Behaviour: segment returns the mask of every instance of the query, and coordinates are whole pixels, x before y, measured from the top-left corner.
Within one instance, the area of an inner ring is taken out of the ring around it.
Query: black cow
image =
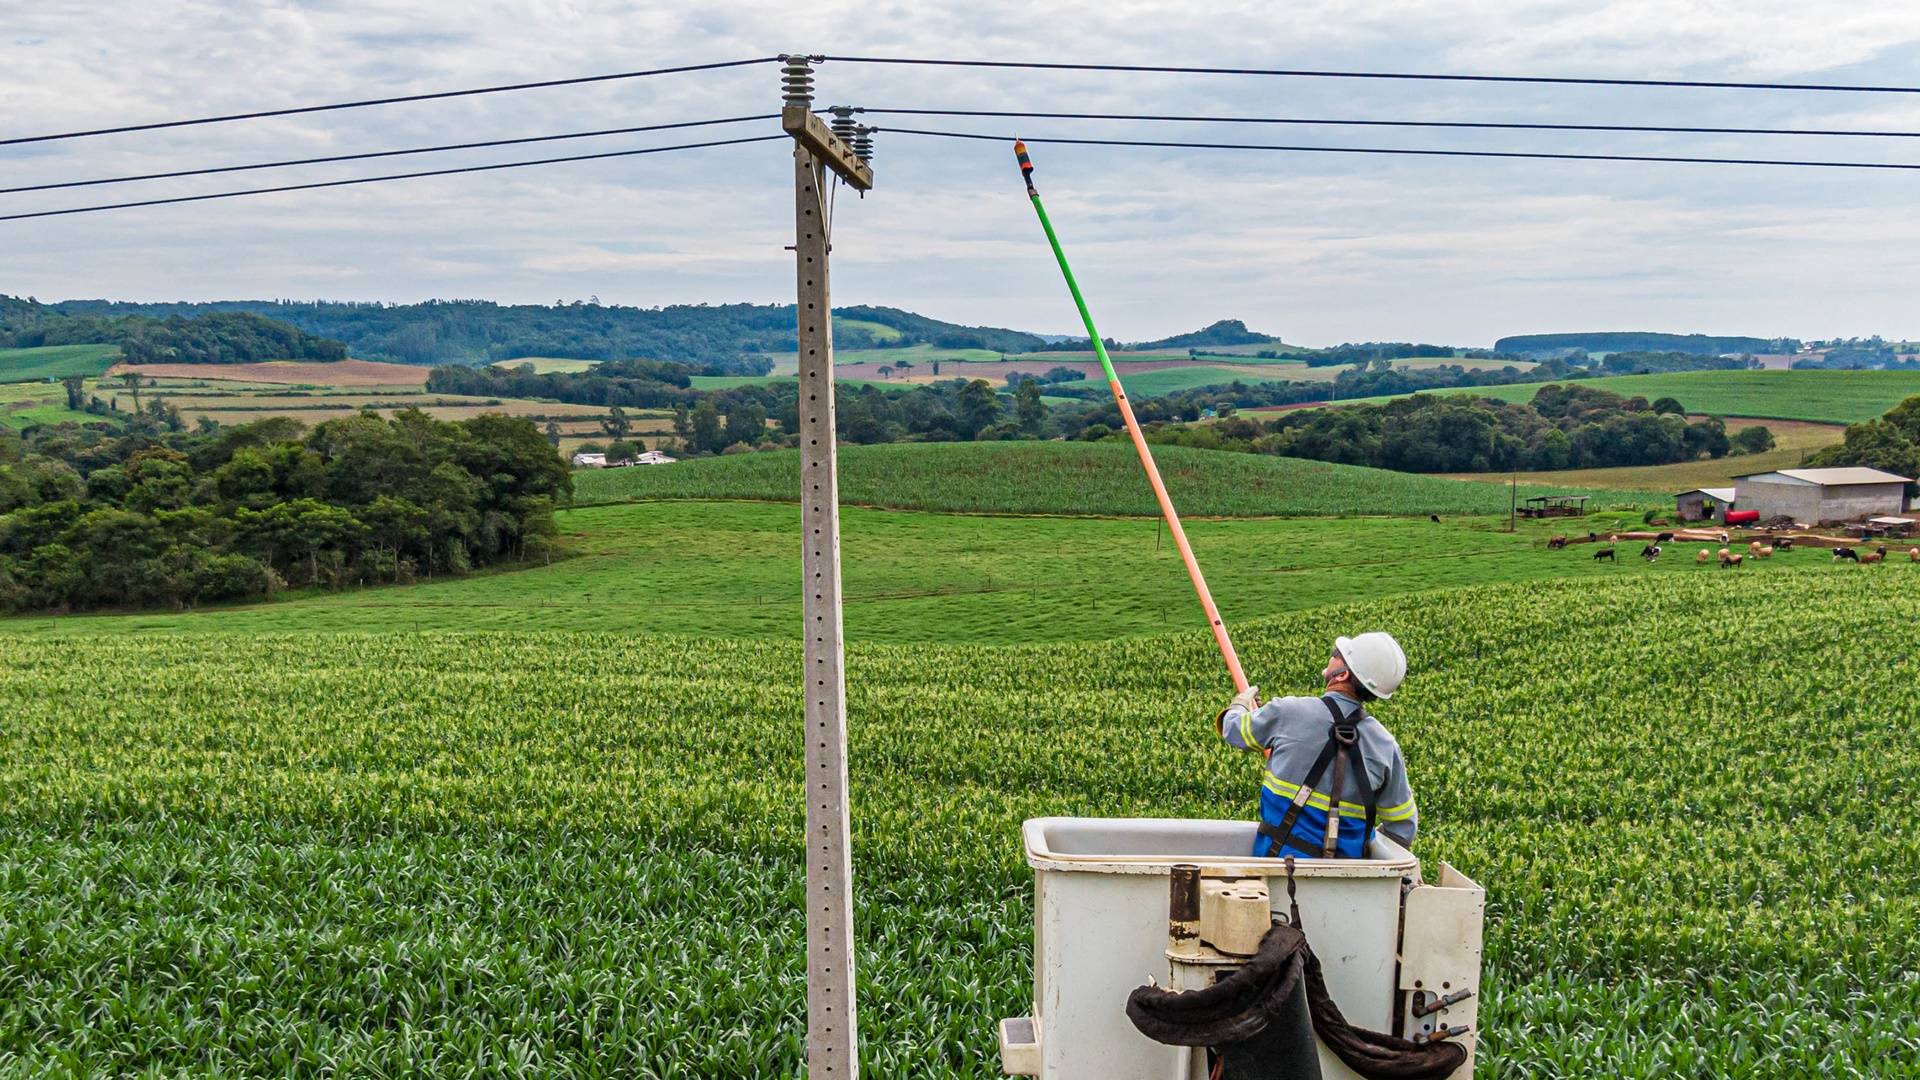
[[[1855,548],[1842,546],[1834,549],[1831,557],[1835,560],[1849,560],[1859,563],[1859,555]]]
[[[1640,554],[1642,558],[1651,563],[1655,561],[1660,557],[1662,549],[1658,544],[1651,544],[1644,547]]]
[[[1607,561],[1611,562],[1615,561],[1616,550],[1612,547],[1606,547],[1596,551],[1593,557],[1595,561]]]

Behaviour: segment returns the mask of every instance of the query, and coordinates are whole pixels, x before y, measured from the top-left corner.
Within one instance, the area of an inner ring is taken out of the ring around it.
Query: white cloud
[[[1041,186],[1107,333],[1148,338],[1233,316],[1304,342],[1396,338],[1471,343],[1526,329],[1633,327],[1774,333],[1915,332],[1901,288],[1918,270],[1908,209],[1920,176],[1100,148],[1036,144]],[[85,2],[13,11],[0,35],[0,66],[33,75],[0,89],[6,135],[814,49],[845,53],[1328,68],[1919,83],[1920,9],[1905,5],[1538,0],[1298,0],[1292,3],[855,4],[839,0],[803,12],[777,3],[677,6],[598,0],[266,3],[169,0],[139,6]],[[0,291],[51,297],[488,296],[519,302],[587,295],[633,304],[778,299],[791,292],[789,162],[779,142],[678,154],[0,224]],[[820,100],[890,106],[1815,126],[1920,130],[1920,101],[1859,95],[1763,94],[829,65],[819,72]],[[881,133],[874,194],[839,202],[835,296],[842,303],[899,304],[946,318],[1065,331],[1075,322],[1003,146]],[[755,68],[0,148],[0,186],[768,111],[778,96],[772,67]],[[1289,128],[1255,130],[1035,121],[1016,125],[1026,134],[1089,133],[1330,145],[1465,147],[1920,160],[1912,140],[1742,139]],[[696,140],[702,133],[619,138],[0,198],[0,212]],[[884,118],[882,124],[1014,134],[1014,121]]]

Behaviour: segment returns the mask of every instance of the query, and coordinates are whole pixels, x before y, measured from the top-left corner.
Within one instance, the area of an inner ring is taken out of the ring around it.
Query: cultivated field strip
[[[0,1074],[237,1073],[718,1077],[797,1075],[801,1068],[799,647],[794,642],[521,632],[9,638],[0,670]],[[1377,710],[1406,747],[1421,804],[1421,856],[1450,859],[1490,888],[1482,1076],[1902,1076],[1920,1068],[1920,848],[1911,843],[1920,611],[1912,575],[1888,571],[1830,574],[1676,575],[1476,589],[1300,613],[1236,628],[1248,669],[1275,690],[1307,688],[1331,636],[1366,624],[1399,634],[1415,664],[1405,692]],[[1253,812],[1258,761],[1210,738],[1207,717],[1227,692],[1205,633],[1084,644],[854,647],[849,686],[866,1058],[872,1076],[997,1076],[992,1023],[1029,1007],[1030,881],[1017,840],[1022,818],[1053,813],[1243,817]]]
[[[1124,443],[988,442],[964,444],[897,444],[847,447],[840,453],[840,496],[846,504],[944,511],[1155,516],[1159,512],[1150,489],[1142,484],[1134,449]],[[1568,488],[1481,483],[1299,459],[1162,446],[1154,448],[1155,459],[1182,514],[1196,516],[1407,514],[1506,514],[1513,497],[1565,493]],[[629,469],[576,474],[575,500],[580,504],[625,499],[750,499],[799,501],[797,451],[778,451],[683,462],[670,469]],[[1667,498],[1650,493],[1610,491],[1598,495],[1596,505],[1663,505]]]

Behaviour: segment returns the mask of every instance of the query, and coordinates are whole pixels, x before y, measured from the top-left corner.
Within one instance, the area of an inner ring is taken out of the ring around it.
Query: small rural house
[[[632,464],[641,465],[666,465],[675,463],[676,459],[656,450],[642,452],[633,460]]]
[[[1743,511],[1758,511],[1761,522],[1782,516],[1810,524],[1852,520],[1878,515],[1898,515],[1907,509],[1906,486],[1912,479],[1866,467],[1779,470],[1735,477],[1735,500]]]
[[[1676,494],[1677,518],[1682,521],[1700,521],[1709,520],[1724,524],[1726,512],[1734,507],[1736,491],[1731,487],[1719,488],[1699,488]]]
[[[575,453],[571,459],[572,466],[576,468],[605,468],[608,464],[604,453]]]

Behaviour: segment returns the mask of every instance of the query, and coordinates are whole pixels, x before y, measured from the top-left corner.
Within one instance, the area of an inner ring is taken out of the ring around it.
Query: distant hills
[[[200,318],[216,314],[244,313],[272,318],[312,335],[344,343],[355,357],[420,365],[475,364],[532,356],[606,360],[637,357],[698,363],[714,373],[763,374],[771,365],[762,354],[794,351],[797,346],[793,305],[721,304],[643,308],[581,303],[558,305],[505,305],[483,300],[438,300],[402,305],[368,302],[235,301],[142,303],[78,299],[45,306],[52,311],[73,316],[128,316]],[[890,307],[855,306],[836,310],[839,318],[882,328],[850,327],[836,336],[842,348],[880,348],[919,345],[1025,353],[1044,344],[1039,336],[1002,328],[962,326]]]
[[[767,304],[700,304],[644,308],[579,301],[549,305],[505,305],[485,300],[431,300],[419,303],[262,300],[151,303],[76,299],[48,304],[0,296],[0,345],[115,344],[135,363],[190,356],[203,362],[238,362],[281,350],[298,359],[345,353],[365,359],[420,365],[482,365],[529,356],[589,360],[644,359],[692,363],[708,374],[764,374],[772,369],[771,356],[796,349],[794,306]],[[948,322],[895,307],[859,305],[835,309],[836,345],[842,349],[936,348],[1016,354],[1087,349],[1086,339]],[[1587,353],[1660,352],[1700,355],[1795,352],[1799,340],[1648,332],[1582,332],[1507,336],[1494,343],[1495,354],[1538,360]],[[1222,319],[1197,330],[1124,346],[1137,351],[1192,350],[1282,344],[1280,337],[1249,329],[1240,319]],[[1421,346],[1390,355],[1454,355],[1452,348]],[[1346,348],[1313,351],[1343,363]]]
[[[1777,353],[1798,351],[1801,343],[1795,339],[1763,339],[1755,337],[1647,332],[1586,332],[1518,335],[1498,339],[1492,348],[1495,353],[1526,357],[1551,355],[1576,350],[1591,352],[1679,352],[1703,355],[1717,355],[1725,353]]]
[[[1197,331],[1130,345],[1131,349],[1146,350],[1257,344],[1280,344],[1280,338],[1249,330],[1242,320],[1226,319],[1211,324]]]

